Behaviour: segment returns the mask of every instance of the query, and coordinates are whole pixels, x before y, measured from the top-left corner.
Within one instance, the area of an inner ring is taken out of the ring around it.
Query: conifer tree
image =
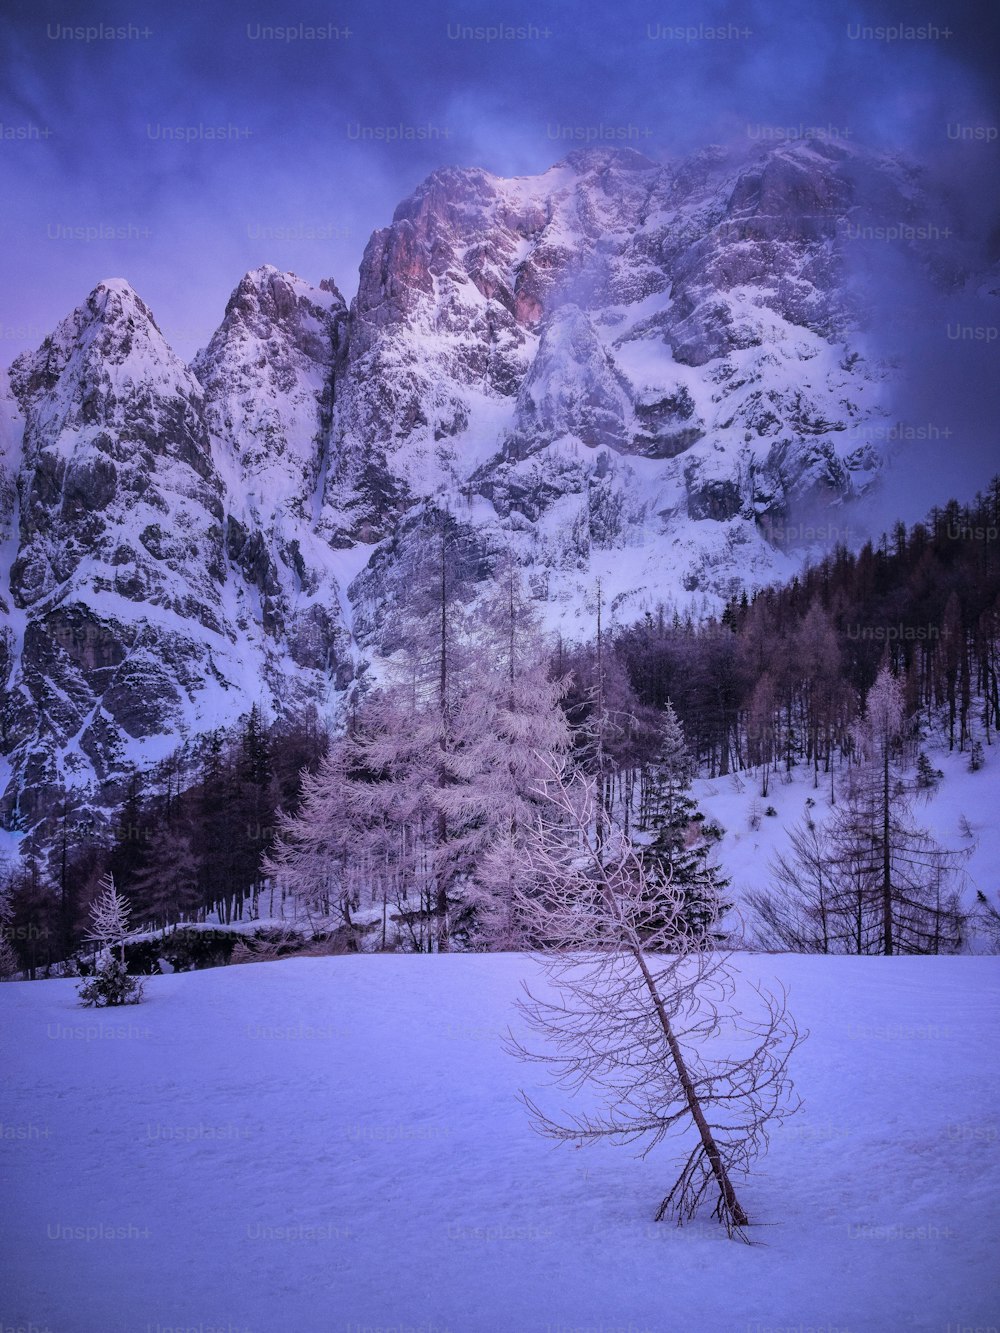
[[[12,882],[7,872],[6,866],[0,863],[0,980],[8,978],[18,970],[19,962],[10,937],[14,912],[12,897]]]
[[[91,909],[91,923],[87,937],[104,948],[119,950],[119,957],[124,959],[124,943],[129,927],[130,910],[125,900],[118,892],[112,874],[105,874],[99,882],[99,894]]]
[[[642,850],[645,890],[650,896],[650,905],[658,930],[662,924],[655,910],[656,900],[663,895],[668,899],[672,916],[676,918],[679,901],[681,919],[707,939],[727,907],[722,898],[729,882],[711,860],[711,845],[701,832],[702,815],[691,795],[692,765],[684,739],[683,729],[669,700],[665,707],[661,727],[661,747],[655,763],[654,795],[651,801],[651,824],[656,832],[652,842]]]
[[[131,895],[133,882],[149,862],[149,843],[151,832],[142,799],[142,779],[138,769],[133,769],[129,776],[125,799],[118,814],[115,830],[115,841],[109,861],[109,868],[122,892],[127,896]]]
[[[277,845],[266,866],[293,894],[312,919],[333,912],[351,929],[351,914],[359,906],[382,906],[383,922],[393,904],[410,948],[425,951],[503,938],[503,882],[516,874],[516,859],[524,829],[534,821],[541,755],[550,755],[567,744],[566,724],[558,706],[560,686],[547,679],[545,652],[536,637],[529,606],[513,571],[473,613],[467,608],[449,616],[452,628],[460,613],[464,632],[448,658],[445,694],[425,669],[436,658],[412,649],[399,654],[391,680],[360,703],[347,734],[335,743],[314,777],[305,777],[301,808],[295,818],[282,817]]]

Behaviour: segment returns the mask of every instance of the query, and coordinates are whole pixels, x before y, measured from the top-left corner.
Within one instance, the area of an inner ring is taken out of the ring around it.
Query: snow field
[[[805,1109],[774,1133],[770,1152],[739,1192],[754,1221],[752,1248],[730,1240],[708,1216],[682,1229],[651,1220],[680,1163],[669,1141],[643,1161],[621,1146],[555,1147],[533,1134],[514,1095],[521,1086],[551,1110],[569,1103],[538,1071],[503,1054],[498,1033],[521,1022],[513,1006],[523,977],[540,986],[536,962],[519,955],[382,956],[292,960],[151,978],[143,1005],[110,1012],[79,1009],[72,980],[0,986],[1,1175],[6,1206],[0,1212],[1,1322],[64,1333],[165,1333],[176,1328],[236,1328],[256,1333],[381,1329],[482,1333],[647,1330],[651,1333],[764,1333],[764,1329],[941,1330],[1000,1323],[997,1142],[1000,1135],[1000,966],[996,958],[737,957],[741,983],[786,981],[797,1023],[812,1031],[791,1066]]]

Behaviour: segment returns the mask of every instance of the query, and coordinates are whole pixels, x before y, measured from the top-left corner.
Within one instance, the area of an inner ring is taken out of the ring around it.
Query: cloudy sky
[[[513,175],[543,170],[591,134],[614,135],[657,160],[712,143],[749,137],[758,126],[826,126],[864,143],[935,162],[977,206],[1000,160],[996,143],[949,141],[948,125],[996,126],[997,32],[977,0],[914,7],[908,0],[826,0],[813,4],[771,0],[620,0],[604,5],[567,0],[444,3],[440,0],[201,0],[197,3],[48,3],[8,0],[3,24],[2,163],[0,361],[39,341],[103,277],[124,276],[139,290],[177,350],[187,356],[206,341],[242,271],[269,261],[314,281],[329,275],[352,296],[361,253],[372,228],[387,223],[397,203],[435,167],[453,162]],[[501,25],[522,29],[521,36],[492,40],[468,30]],[[923,36],[872,33],[881,25],[930,25]]]

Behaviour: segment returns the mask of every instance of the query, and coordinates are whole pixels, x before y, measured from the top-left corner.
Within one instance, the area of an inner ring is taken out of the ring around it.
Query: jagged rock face
[[[487,498],[508,531],[511,513],[534,523],[558,500],[574,494],[591,510],[590,481],[606,492],[638,484],[643,497],[621,495],[609,506],[623,514],[644,511],[647,538],[655,544],[677,518],[756,524],[763,513],[783,513],[804,498],[820,504],[844,500],[869,486],[877,461],[871,449],[858,447],[863,421],[879,413],[882,368],[868,363],[857,344],[858,315],[845,288],[841,239],[844,221],[860,209],[904,212],[912,207],[913,182],[899,166],[831,144],[818,143],[736,154],[714,148],[674,166],[660,166],[631,151],[584,150],[538,177],[506,181],[480,171],[443,170],[432,176],[369,243],[351,316],[349,349],[339,380],[323,524],[339,540],[386,536],[407,505],[429,495],[459,491]],[[581,508],[572,521],[575,551],[589,522]],[[536,533],[524,560],[537,560],[548,535]],[[602,521],[589,535],[602,544],[618,526]],[[653,472],[624,462],[631,456],[663,464]],[[593,454],[568,461],[565,450],[576,443]],[[562,560],[562,549],[541,554],[546,564]]]
[[[626,453],[631,442],[628,428],[631,404],[627,383],[603,346],[592,324],[576,305],[562,307],[551,318],[540,341],[535,359],[521,386],[514,410],[514,431],[506,451],[511,457],[522,457],[566,435],[573,435],[589,448],[604,446]]]
[[[504,181],[479,170],[436,172],[373,238],[364,257],[337,394],[322,524],[337,542],[390,537],[406,507],[429,498],[471,514],[493,543],[512,547],[551,620],[574,622],[598,573],[625,617],[670,596],[717,601],[745,584],[789,575],[797,564],[766,538],[794,514],[843,506],[873,485],[883,459],[870,440],[885,428],[891,369],[868,356],[862,291],[852,281],[849,224],[929,220],[939,207],[914,171],[899,160],[824,141],[734,151],[715,147],[664,167],[630,151],[590,150],[577,153],[538,177]],[[953,282],[956,268],[940,245],[919,260]]]
[[[332,369],[344,308],[340,295],[268,269],[244,278],[230,303],[224,324],[196,364],[201,381],[166,346],[147,307],[124,281],[103,282],[34,354],[22,356],[11,369],[11,387],[25,416],[19,475],[18,544],[8,579],[15,644],[0,649],[0,670],[7,673],[2,723],[15,774],[4,799],[8,815],[29,821],[59,783],[100,785],[105,800],[113,797],[129,764],[155,758],[191,733],[232,720],[262,698],[277,710],[299,706],[341,672],[339,591],[326,546],[311,533],[310,516],[329,418]]]
[[[8,818],[31,819],[30,798],[62,781],[97,783],[111,800],[127,764],[150,762],[185,736],[234,719],[256,702],[292,712],[310,700],[330,709],[367,654],[383,648],[419,544],[423,509],[449,507],[487,573],[497,552],[512,551],[548,621],[572,635],[589,631],[598,576],[611,614],[627,620],[665,600],[709,609],[740,588],[792,574],[800,560],[766,538],[791,512],[843,505],[871,484],[882,462],[870,429],[884,420],[889,368],[868,359],[857,284],[850,283],[845,224],[926,221],[934,212],[921,180],[905,163],[816,142],[736,151],[713,148],[664,166],[626,150],[583,150],[536,177],[504,180],[477,169],[434,173],[369,241],[350,311],[330,281],[315,287],[266,265],[241,280],[211,341],[187,369],[165,344],[149,311],[125,282],[106,282],[0,385],[0,746],[13,769],[3,804]],[[947,287],[962,276],[946,246],[920,258]]]
[[[12,538],[17,498],[16,487],[16,476],[20,461],[24,424],[23,417],[10,387],[8,371],[0,367],[0,549]],[[8,610],[9,579],[5,566],[0,584],[0,609]]]
[[[266,265],[246,275],[231,297],[223,323],[192,366],[205,392],[204,412],[218,474],[234,479],[227,489],[226,547],[229,560],[259,601],[259,620],[273,657],[286,651],[298,666],[318,670],[345,665],[347,652],[337,612],[339,591],[330,567],[330,547],[314,534],[314,497],[326,457],[335,375],[346,340],[346,306],[336,286],[327,280],[317,288]]]
[[[346,307],[334,284],[326,282],[317,289],[268,265],[245,275],[230,299],[222,324],[191,366],[205,394],[205,418],[221,466],[232,468],[240,484],[231,501],[258,522],[270,523],[283,508],[305,518],[310,513],[332,408],[334,369],[345,332]]]
[[[147,307],[123,280],[102,283],[35,353],[20,357],[11,368],[11,386],[24,414],[23,458],[19,473],[19,546],[8,575],[11,600],[21,618],[21,651],[3,713],[7,742],[24,770],[21,808],[42,796],[56,774],[52,738],[74,742],[64,770],[69,777],[91,770],[105,778],[121,764],[120,732],[147,737],[178,729],[183,720],[174,683],[190,637],[223,637],[227,629],[221,597],[225,580],[222,487],[211,463],[200,386],[163,340]]]
[[[60,592],[77,574],[94,591],[146,602],[218,630],[218,584],[224,577],[221,486],[212,467],[198,383],[165,344],[147,308],[124,282],[102,283],[35,353],[18,358],[11,369],[11,384],[26,417],[20,513],[21,545],[11,576],[11,591],[19,607],[35,607]],[[129,532],[123,533],[114,516],[125,509],[130,513]],[[186,562],[192,574],[181,583],[175,575]]]
[[[21,628],[10,594],[10,565],[16,554],[16,515],[17,501],[16,480],[20,459],[24,421],[10,388],[7,371],[0,368],[0,756],[7,747],[3,730],[5,710],[2,703],[8,696],[19,649],[19,635]]]
[[[469,431],[472,418],[515,392],[529,365],[534,345],[517,313],[518,296],[509,280],[528,229],[541,221],[528,210],[518,214],[508,208],[503,191],[485,172],[441,171],[397,211],[391,227],[373,234],[362,261],[358,294],[352,306],[349,353],[337,389],[334,465],[329,475],[325,498],[326,522],[331,532],[370,539],[385,536],[403,508],[442,479],[453,480],[463,465],[451,442]]]

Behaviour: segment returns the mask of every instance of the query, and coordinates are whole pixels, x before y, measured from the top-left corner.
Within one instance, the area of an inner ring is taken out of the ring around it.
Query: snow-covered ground
[[[818,788],[813,786],[813,770],[801,761],[788,778],[783,772],[772,773],[767,797],[761,797],[760,775],[752,770],[721,778],[695,780],[692,793],[708,820],[715,820],[726,832],[717,845],[716,857],[731,881],[730,898],[739,907],[749,891],[774,888],[774,878],[769,869],[776,855],[790,852],[789,834],[807,813],[819,823],[831,817],[830,777],[820,772]],[[929,831],[943,848],[969,852],[963,866],[962,895],[965,908],[974,908],[977,889],[997,908],[1000,885],[1000,822],[996,817],[1000,771],[1000,746],[984,747],[984,766],[973,774],[968,767],[968,752],[950,751],[937,730],[921,744],[935,769],[945,775],[933,790],[913,794],[912,822]],[[968,944],[971,952],[986,952],[993,946],[973,933]],[[834,774],[837,792],[842,792],[847,770],[838,768]],[[759,828],[752,829],[749,817],[755,806],[760,818]],[[745,924],[752,933],[754,922],[752,913],[745,913]],[[908,783],[914,782],[912,766],[904,775]],[[764,814],[770,806],[776,814]]]
[[[535,962],[517,955],[379,956],[291,960],[151,978],[142,1006],[101,1013],[79,1009],[72,980],[0,985],[1,1325],[65,1333],[162,1333],[179,1328],[264,1333],[382,1330],[705,1333],[781,1330],[956,1330],[999,1325],[1000,960],[988,957],[898,958],[743,956],[736,961],[745,983],[777,977],[791,985],[791,1011],[812,1036],[797,1052],[792,1071],[806,1107],[774,1135],[769,1155],[742,1190],[758,1247],[732,1242],[708,1219],[680,1229],[651,1218],[677,1167],[668,1143],[641,1162],[621,1147],[555,1148],[533,1134],[514,1095],[523,1086],[550,1107],[562,1104],[536,1073],[503,1053],[499,1042],[524,976],[537,979]]]

